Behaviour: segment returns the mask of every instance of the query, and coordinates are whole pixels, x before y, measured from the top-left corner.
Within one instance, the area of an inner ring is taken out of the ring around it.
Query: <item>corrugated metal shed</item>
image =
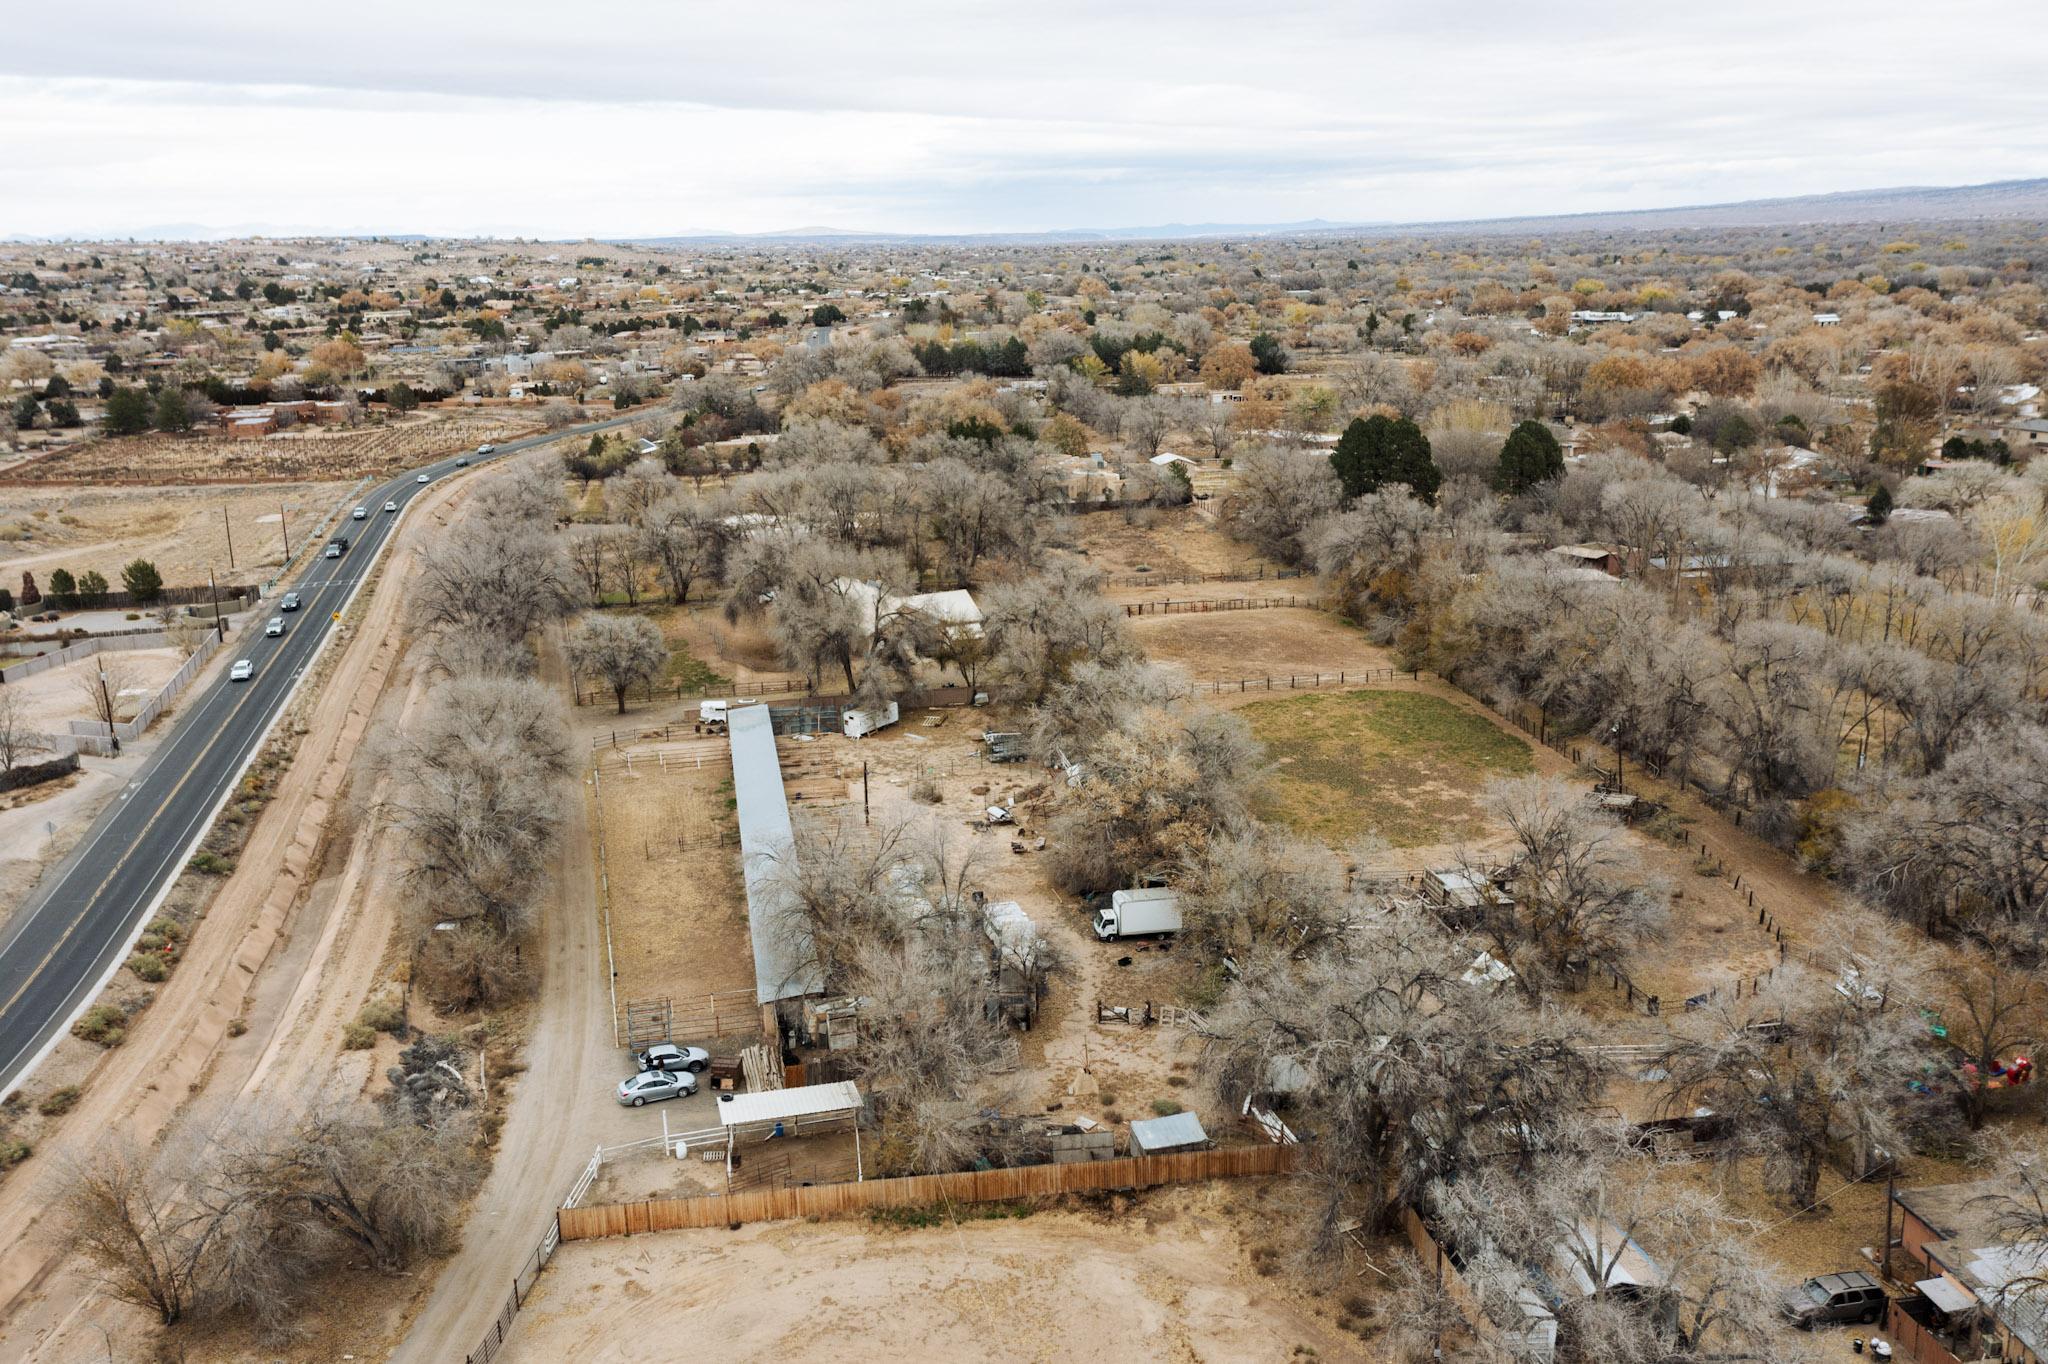
[[[794,867],[794,839],[769,707],[761,703],[733,706],[728,712],[728,728],[758,1004],[822,993],[825,984],[808,933],[797,926],[782,879],[785,867]]]
[[[824,1084],[803,1086],[721,1098],[717,1106],[721,1125],[727,1127],[826,1115],[859,1112],[862,1100],[856,1084],[850,1080]]]
[[[1191,1111],[1167,1116],[1130,1122],[1131,1146],[1134,1154],[1149,1155],[1199,1148],[1207,1144],[1208,1138],[1196,1114]]]

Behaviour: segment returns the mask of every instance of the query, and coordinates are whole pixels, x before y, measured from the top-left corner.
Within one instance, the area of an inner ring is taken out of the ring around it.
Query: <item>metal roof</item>
[[[1189,1110],[1173,1115],[1134,1121],[1130,1124],[1132,1145],[1140,1154],[1205,1143],[1208,1139],[1197,1115]]]
[[[856,1112],[862,1107],[862,1098],[854,1081],[842,1081],[722,1097],[717,1105],[721,1125],[727,1127],[844,1112]]]
[[[824,983],[811,940],[794,913],[785,879],[795,866],[794,839],[769,707],[759,702],[729,707],[728,728],[758,1004],[822,993]]]

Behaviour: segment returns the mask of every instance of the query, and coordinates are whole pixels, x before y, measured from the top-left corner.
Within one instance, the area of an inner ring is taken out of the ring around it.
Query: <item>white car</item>
[[[358,506],[353,513],[353,519],[360,520],[366,519],[367,515],[367,510],[366,506]]]
[[[231,682],[238,682],[250,680],[253,676],[253,661],[246,659],[236,661],[231,667],[229,678]]]
[[[476,451],[477,455],[489,455],[495,452],[495,444],[487,442],[479,445]]]
[[[267,637],[282,637],[285,633],[285,619],[281,616],[272,617],[267,623],[265,632]]]
[[[421,484],[427,484],[430,480],[430,476],[425,473],[420,473],[416,479],[416,483]]]
[[[383,509],[385,513],[395,513],[397,509],[397,504],[394,499],[386,503]]]

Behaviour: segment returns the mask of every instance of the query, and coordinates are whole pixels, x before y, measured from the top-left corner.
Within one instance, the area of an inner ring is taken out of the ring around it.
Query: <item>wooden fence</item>
[[[1113,1191],[1222,1178],[1283,1174],[1294,1169],[1297,1147],[1262,1145],[1074,1164],[1055,1164],[754,1191],[744,1193],[560,1209],[558,1216],[563,1241],[682,1229],[723,1227],[740,1223],[828,1216],[881,1208],[1011,1200],[1079,1192]]]
[[[1390,668],[1377,668],[1329,673],[1290,674],[1248,678],[1215,680],[1196,680],[1192,689],[1199,694],[1220,695],[1267,691],[1304,690],[1335,686],[1364,686],[1394,682],[1402,679],[1419,680],[1419,672]]]
[[[1284,596],[1257,597],[1168,599],[1124,604],[1126,615],[1130,617],[1190,613],[1203,613],[1265,609],[1296,608],[1320,610],[1323,604],[1320,598],[1289,594]]]

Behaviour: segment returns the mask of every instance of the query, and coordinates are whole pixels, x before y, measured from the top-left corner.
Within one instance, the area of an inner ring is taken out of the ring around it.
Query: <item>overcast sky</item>
[[[1100,3],[891,0],[617,0],[580,6],[519,0],[363,0],[319,6],[248,0],[17,0],[0,15],[0,233],[121,235],[171,227],[576,237],[805,227],[941,232],[1135,226],[1179,222],[1404,221],[1653,207],[1908,184],[1959,184],[2048,174],[2048,32],[2034,3],[1742,0],[1695,6],[1553,0]]]

